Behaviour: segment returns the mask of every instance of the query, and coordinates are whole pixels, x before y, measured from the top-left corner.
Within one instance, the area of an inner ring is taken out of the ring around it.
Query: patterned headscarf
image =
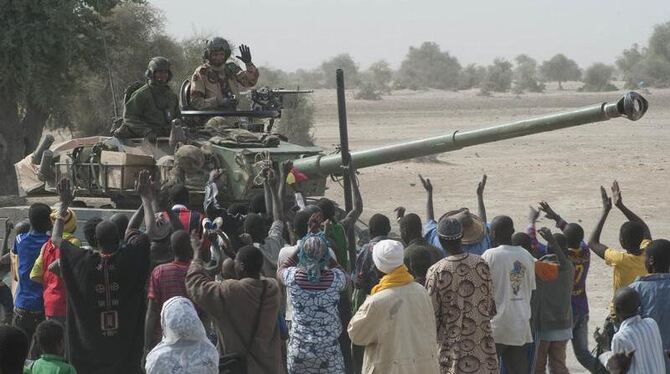
[[[218,373],[218,365],[219,357],[217,349],[208,339],[202,323],[199,318],[191,301],[186,298],[177,296],[167,300],[163,305],[161,313],[161,325],[163,332],[162,341],[147,355],[145,368],[147,374],[186,372],[187,373]]]
[[[328,242],[323,232],[307,233],[307,235],[301,240],[299,248],[299,260],[298,267],[302,268],[306,270],[309,281],[315,283],[320,281],[321,270],[325,268],[328,263],[330,258],[328,246]]]

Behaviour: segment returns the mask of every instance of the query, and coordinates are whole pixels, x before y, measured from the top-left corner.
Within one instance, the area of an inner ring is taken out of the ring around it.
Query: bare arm
[[[613,204],[625,215],[628,220],[632,222],[636,222],[643,226],[644,230],[644,239],[651,240],[652,238],[648,225],[637,215],[628,208],[624,204],[622,200],[621,191],[618,182],[614,181],[611,189],[612,191],[612,196]]]
[[[155,197],[156,183],[148,170],[142,170],[139,174],[136,184],[136,189],[140,196],[144,212],[144,221],[146,232],[150,239],[155,238],[156,227],[155,214],[152,202]]]
[[[350,165],[347,172],[348,172],[353,193],[353,208],[345,217],[340,223],[346,230],[350,230],[356,222],[360,216],[362,212],[363,208],[363,203],[362,198],[356,176],[354,168]]]
[[[268,215],[273,213],[272,206],[273,199],[272,194],[271,187],[266,179],[265,181],[264,179],[263,187],[264,185],[264,200],[266,212]],[[274,217],[273,215],[273,219],[275,219]]]
[[[608,215],[612,207],[612,200],[607,195],[605,190],[601,185],[601,195],[603,203],[603,208],[601,216],[596,226],[592,232],[588,244],[590,248],[595,254],[604,259],[606,250],[609,246],[600,243],[600,236]]]
[[[272,196],[272,212],[274,221],[284,221],[283,213],[282,202],[278,194],[278,190],[276,187],[277,183],[275,175],[274,170],[269,170],[266,178],[265,183],[268,187]]]
[[[3,242],[2,246],[2,250],[0,254],[1,255],[3,256],[7,254],[9,250],[9,237],[10,237],[13,230],[14,226],[13,222],[9,219],[8,218],[5,222],[5,233]]]
[[[426,191],[427,195],[426,210],[426,216],[427,221],[435,220],[434,210],[433,197],[433,187],[429,178],[423,178],[419,173],[419,177],[423,186]]]
[[[63,234],[64,222],[63,218],[67,213],[70,204],[74,199],[74,195],[71,188],[70,181],[66,178],[62,178],[57,185],[57,190],[59,197],[60,204],[52,231],[52,235],[51,239],[54,246],[60,248],[63,240]]]
[[[286,196],[287,176],[293,167],[292,161],[284,161],[280,166],[280,173],[278,191],[278,195],[281,200],[282,206]]]
[[[143,212],[144,210],[142,204],[133,214],[130,219],[126,230],[125,235],[128,235],[129,232],[139,230],[140,227],[143,219]]]
[[[485,174],[484,174],[481,181],[478,184],[477,190],[476,190],[478,202],[478,209],[479,215],[483,222],[487,224],[486,210],[485,208],[483,195],[487,179],[487,175]]]
[[[564,250],[560,246],[553,236],[551,232],[548,228],[544,227],[538,231],[543,238],[547,243],[549,248],[556,249],[553,251],[557,258],[559,263],[559,267],[563,268],[567,266],[571,263],[566,254]]]
[[[146,315],[145,316],[145,323],[144,338],[145,344],[144,348],[145,354],[152,350],[157,343],[155,339],[156,333],[156,327],[160,320],[160,309],[157,303],[154,299],[148,299]]]

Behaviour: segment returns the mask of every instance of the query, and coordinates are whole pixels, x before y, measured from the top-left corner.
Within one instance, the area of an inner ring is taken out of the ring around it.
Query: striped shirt
[[[628,374],[640,374],[661,373],[665,372],[664,353],[659,329],[655,321],[650,318],[641,318],[638,314],[622,322],[618,332],[615,333],[612,340],[612,353],[628,353],[635,351]]]
[[[174,261],[173,262],[160,265],[155,268],[152,273],[150,278],[148,290],[148,298],[154,300],[161,309],[164,302],[173,297],[178,296],[188,297],[186,293],[185,278],[190,263]]]

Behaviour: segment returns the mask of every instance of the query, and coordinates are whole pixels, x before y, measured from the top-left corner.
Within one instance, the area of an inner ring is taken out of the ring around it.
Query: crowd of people
[[[369,239],[352,254],[351,234],[364,208],[354,169],[348,168],[353,194],[353,208],[341,216],[332,200],[307,201],[297,194],[294,206],[285,186],[291,163],[263,170],[263,191],[248,204],[221,205],[217,199],[220,171],[211,172],[202,211],[190,205],[188,189],[182,185],[158,186],[148,171],[141,172],[135,185],[142,204],[130,218],[118,213],[109,219],[93,218],[84,223],[84,238],[75,237],[77,222],[72,188],[65,178],[58,185],[59,203],[53,208],[39,202],[31,205],[27,222],[7,223],[0,268],[4,272],[0,292],[3,325],[0,329],[0,373],[347,373],[567,373],[566,352],[569,341],[580,364],[591,373],[667,373],[670,344],[670,297],[670,240],[652,239],[648,225],[624,204],[618,182],[613,183],[610,196],[601,187],[603,212],[588,241],[580,224],[566,221],[545,201],[530,210],[528,226],[518,232],[511,217],[499,214],[488,222],[484,202],[486,175],[477,186],[478,215],[463,207],[435,218],[432,181],[419,176],[428,198],[425,220],[399,206],[391,217],[375,212],[368,221]],[[613,286],[609,317],[595,333],[595,344],[589,346],[587,282],[592,252],[612,268]],[[601,243],[600,236],[613,205],[629,219],[620,227],[620,250]],[[541,213],[556,223],[556,230],[535,227]],[[398,220],[400,238],[391,233],[391,219]],[[12,276],[19,285],[11,292]],[[10,247],[9,232],[17,234]]]

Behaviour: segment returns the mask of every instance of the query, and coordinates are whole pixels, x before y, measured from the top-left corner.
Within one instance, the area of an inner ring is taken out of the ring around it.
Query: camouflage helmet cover
[[[168,81],[172,78],[172,73],[170,67],[170,63],[167,58],[160,56],[156,56],[158,57],[154,57],[149,61],[147,69],[145,73],[145,77],[150,80],[153,80],[154,73],[157,71],[167,71],[169,75],[168,76]]]
[[[208,61],[211,51],[224,51],[226,55],[226,60],[231,54],[231,49],[230,45],[226,39],[220,37],[216,37],[208,41],[207,41],[204,55],[204,59]]]

